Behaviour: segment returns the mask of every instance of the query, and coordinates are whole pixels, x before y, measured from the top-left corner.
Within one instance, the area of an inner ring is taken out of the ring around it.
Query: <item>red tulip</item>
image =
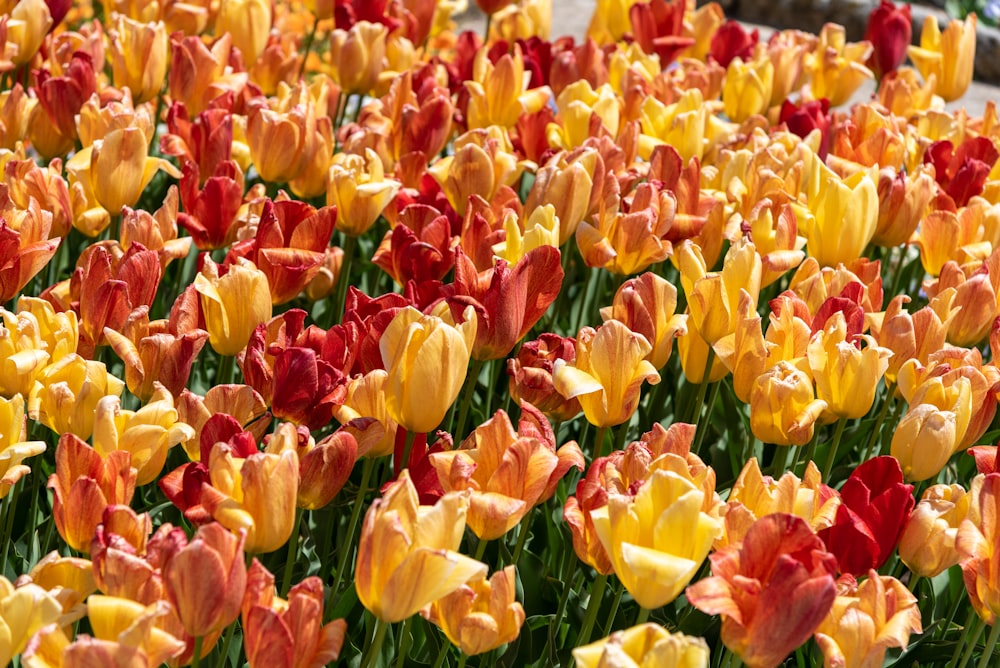
[[[935,168],[936,179],[942,190],[953,200],[956,207],[964,207],[973,196],[981,194],[987,177],[1000,155],[990,138],[982,136],[967,139],[957,148],[948,140],[933,142],[924,155],[924,163],[931,163]]]
[[[878,79],[891,72],[895,71],[905,60],[912,36],[911,11],[909,4],[896,5],[890,0],[881,0],[881,4],[870,13],[864,39],[872,44],[873,49],[867,64],[873,71]]]

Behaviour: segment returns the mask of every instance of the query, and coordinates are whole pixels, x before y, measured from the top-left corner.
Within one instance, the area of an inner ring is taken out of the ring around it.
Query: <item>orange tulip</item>
[[[665,366],[671,354],[674,338],[686,333],[686,317],[682,314],[676,314],[677,292],[673,284],[651,272],[647,272],[637,277],[626,281],[616,291],[612,306],[602,308],[600,312],[603,319],[620,321],[633,331],[645,337],[652,347],[646,359],[658,370]]]
[[[168,34],[163,22],[143,24],[121,15],[117,15],[111,35],[111,55],[113,80],[116,87],[130,89],[136,105],[156,98],[164,84],[167,75],[168,55]]]
[[[287,451],[295,452],[299,468],[298,507],[311,510],[322,508],[332,501],[349,478],[357,456],[358,444],[353,435],[344,431],[337,431],[324,438],[317,445],[306,427],[285,422],[278,425],[270,436],[266,448],[267,452],[277,454]]]
[[[364,606],[381,620],[391,623],[405,620],[430,603],[450,594],[464,584],[487,576],[487,565],[459,553],[468,502],[468,494],[448,493],[441,497],[434,506],[419,506],[417,491],[410,479],[408,469],[404,471],[369,508],[362,527],[355,571],[355,580],[358,596]]]
[[[184,103],[190,115],[195,116],[207,108],[213,100],[228,92],[236,93],[244,88],[248,80],[247,72],[234,72],[229,64],[232,53],[232,36],[227,33],[221,35],[210,48],[195,34],[188,36],[173,34],[171,38],[171,60],[167,81],[170,98]]]
[[[335,29],[330,37],[330,54],[331,75],[335,82],[347,93],[359,93],[366,95],[373,91],[386,64],[388,29],[382,24],[359,21],[351,26],[349,30]]]

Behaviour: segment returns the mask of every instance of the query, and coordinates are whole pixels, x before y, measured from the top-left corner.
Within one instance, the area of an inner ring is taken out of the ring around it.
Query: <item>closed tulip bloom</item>
[[[486,129],[472,130],[460,136],[454,141],[455,155],[438,159],[427,170],[440,185],[452,206],[459,215],[465,215],[470,195],[478,195],[488,202],[492,200],[501,187],[513,185],[520,175],[521,169],[505,131],[495,127]]]
[[[94,428],[95,409],[99,400],[105,396],[119,396],[124,388],[124,382],[108,373],[104,363],[84,359],[74,353],[65,356],[57,362],[46,367],[35,384],[28,401],[29,416],[47,426],[58,434],[72,433],[82,438],[90,438]]]
[[[596,330],[587,326],[581,330],[577,339],[576,358],[572,366],[558,358],[553,364],[553,382],[556,390],[567,399],[577,398],[589,422],[598,427],[616,426],[628,420],[637,409],[643,382],[657,384],[661,378],[647,358],[653,348],[644,337],[629,330],[627,326],[616,320],[610,320]]]
[[[842,591],[837,595],[830,613],[816,631],[816,642],[824,653],[824,666],[848,666],[862,668],[879,668],[884,664],[886,648],[907,648],[911,633],[922,633],[921,614],[916,598],[897,578],[880,575],[872,569],[860,586],[850,575],[841,579]]]
[[[687,334],[679,336],[677,340],[677,349],[684,375],[689,382],[698,384],[706,382],[717,382],[728,375],[729,371],[719,355],[714,355],[710,369],[708,365],[708,354],[712,348],[701,335],[691,318],[689,316],[687,326]]]
[[[95,411],[95,424],[93,442],[95,450],[103,456],[118,450],[131,452],[133,466],[137,471],[136,485],[143,486],[157,479],[162,471],[170,448],[194,437],[195,432],[193,428],[179,420],[172,396],[163,386],[157,383],[153,394],[145,405],[136,411],[123,410],[118,396],[108,396],[101,398]]]
[[[726,548],[711,555],[713,575],[687,588],[686,596],[694,607],[708,614],[723,615],[721,638],[724,644],[752,668],[774,667],[812,635],[832,608],[836,595],[834,575],[837,569],[837,559],[827,551],[823,543],[800,517],[776,513],[762,518],[753,525],[742,543]]]
[[[91,542],[108,506],[118,504],[129,505],[135,489],[136,473],[131,466],[131,455],[126,451],[116,451],[103,458],[92,448],[72,434],[65,434],[60,440],[56,452],[56,471],[49,477],[48,486],[53,492],[53,503],[52,514],[59,534],[68,545],[79,552],[89,553]]]
[[[223,443],[218,443],[212,448],[208,468],[211,484],[202,486],[202,504],[215,520],[234,533],[245,531],[245,550],[255,554],[269,553],[285,545],[292,533],[299,485],[299,466],[295,452],[285,451],[280,454],[268,453],[255,453],[244,459],[236,457],[230,447]]]
[[[166,28],[162,22],[144,24],[118,14],[111,33],[111,58],[113,81],[117,88],[129,88],[135,105],[154,99],[159,93],[166,79],[168,60],[168,36]]]
[[[359,599],[370,612],[385,622],[393,623],[405,620],[427,605],[449,594],[470,581],[484,578],[487,573],[486,565],[459,553],[468,505],[468,494],[447,493],[432,506],[419,506],[418,495],[407,470],[403,470],[396,482],[391,484],[380,499],[376,499],[369,508],[362,526],[355,571],[355,583]]]
[[[233,45],[240,50],[247,65],[252,65],[264,50],[272,25],[272,4],[267,0],[228,0],[220,6],[215,25],[216,35],[227,32],[232,35]]]
[[[134,126],[111,130],[100,140],[76,153],[66,164],[66,170],[79,181],[86,181],[100,205],[112,215],[119,215],[125,206],[134,207],[146,187],[160,169],[177,179],[182,175],[173,165],[161,158],[148,157],[148,138],[140,128]]]
[[[607,638],[573,649],[573,657],[580,668],[604,668],[634,666],[641,668],[709,668],[710,649],[703,639],[670,632],[658,624],[646,623],[610,634]]]
[[[327,205],[337,205],[337,229],[351,236],[359,236],[368,231],[395,196],[401,186],[399,182],[391,178],[387,179],[383,169],[382,162],[373,150],[367,148],[363,156],[338,152],[334,158],[330,171],[327,192]]]
[[[235,264],[218,266],[207,256],[203,269],[195,278],[194,287],[201,296],[201,304],[209,334],[209,343],[218,354],[233,356],[244,349],[257,326],[270,319],[272,310],[271,297],[267,280],[263,273],[247,260],[239,258]]]
[[[35,634],[45,626],[56,622],[63,613],[62,607],[56,599],[38,585],[32,584],[16,588],[4,577],[0,576],[0,662],[9,666],[14,657],[24,652],[29,642]]]
[[[774,74],[773,64],[765,53],[761,56],[745,63],[740,58],[736,58],[728,65],[722,96],[725,114],[732,121],[740,123],[754,115],[764,113],[770,105]]]
[[[677,291],[673,284],[650,271],[626,281],[616,291],[612,305],[601,309],[601,316],[605,321],[612,320],[620,321],[633,331],[645,337],[652,347],[647,359],[657,371],[665,366],[671,354],[674,337],[685,334],[687,317],[675,313],[677,302]]]
[[[239,615],[247,584],[247,569],[245,564],[243,535],[235,536],[220,524],[210,523],[199,528],[192,540],[174,553],[166,563],[163,573],[167,594],[186,632],[193,637],[203,637],[218,631],[232,623]]]
[[[27,441],[24,400],[19,394],[10,399],[0,398],[0,498],[5,497],[13,486],[23,477],[31,472],[31,468],[22,462],[26,459],[42,453],[46,448],[44,441]]]
[[[837,418],[857,419],[863,417],[871,408],[878,382],[886,371],[891,351],[878,345],[871,336],[862,337],[867,344],[862,350],[847,340],[846,322],[842,313],[838,312],[828,320],[825,329],[816,333],[809,343],[807,357],[816,385],[818,399],[827,402],[827,412]]]
[[[892,438],[891,455],[899,460],[906,479],[912,481],[923,481],[937,475],[944,467],[954,452],[957,444],[957,417],[955,412],[940,409],[930,404],[919,404],[911,407],[896,426]]]
[[[869,173],[862,169],[843,180],[828,168],[820,165],[819,188],[815,197],[810,199],[808,206],[814,218],[802,226],[807,242],[806,248],[808,255],[815,258],[821,266],[835,266],[840,263],[847,263],[859,257],[877,230],[879,205],[876,185]]]
[[[898,7],[890,0],[881,0],[879,6],[874,9],[869,16],[864,39],[872,43],[873,49],[868,62],[879,81],[887,74],[895,71],[905,60],[912,33],[910,4],[902,4]]]
[[[971,12],[963,21],[951,20],[942,34],[936,16],[928,16],[924,21],[921,33],[920,46],[909,46],[908,55],[925,80],[934,75],[937,83],[935,90],[946,102],[958,99],[965,93],[972,79],[975,59],[977,15]]]
[[[958,485],[936,484],[927,489],[915,507],[900,538],[898,549],[900,558],[912,572],[923,577],[934,577],[959,562],[961,556],[956,548],[956,539],[960,524],[968,517],[973,495]]]
[[[332,77],[345,93],[359,93],[366,95],[372,92],[378,82],[378,78],[387,65],[386,56],[388,29],[383,24],[360,21],[351,26],[349,30],[335,29],[330,37],[330,62],[332,66]]]
[[[441,629],[452,643],[460,648],[465,656],[475,656],[491,650],[516,639],[525,619],[525,612],[522,605],[516,601],[515,567],[511,565],[495,573],[488,580],[484,577],[462,585],[452,593],[436,601],[420,612],[424,617]]]
[[[656,609],[674,600],[694,576],[722,529],[721,521],[704,511],[705,491],[686,478],[672,471],[656,470],[633,498],[611,494],[607,505],[591,513],[597,535],[607,551],[619,579],[642,608]]]
[[[40,48],[53,23],[51,12],[45,0],[20,0],[14,4],[12,10],[8,4],[6,11],[10,11],[6,27],[6,41],[16,46],[16,53],[11,56],[11,61],[18,66],[30,63]]]
[[[315,111],[310,104],[297,104],[286,111],[277,110],[264,107],[255,108],[248,117],[246,132],[252,161],[262,180],[273,183],[283,183],[296,179],[307,166],[311,153],[307,150],[316,133]],[[275,151],[274,146],[286,146],[287,150]]]
[[[924,215],[936,190],[934,178],[929,167],[922,166],[909,173],[888,167],[880,169],[877,189],[879,200],[879,215],[873,242],[886,247],[896,246],[908,242]]]
[[[386,411],[395,422],[411,432],[428,433],[434,430],[442,421],[464,385],[477,329],[477,319],[471,306],[466,309],[463,323],[457,325],[434,315],[425,315],[408,306],[396,315],[382,334],[379,345],[383,363],[388,373],[386,388]],[[427,388],[433,388],[435,392],[428,394]]]
[[[763,442],[781,445],[806,445],[812,438],[816,421],[827,408],[827,402],[816,398],[813,391],[813,383],[809,376],[789,362],[783,360],[757,378],[750,392],[750,420],[752,433]]]

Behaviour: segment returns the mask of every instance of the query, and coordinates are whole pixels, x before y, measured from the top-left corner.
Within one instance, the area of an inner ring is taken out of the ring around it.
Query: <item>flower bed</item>
[[[460,3],[441,0],[105,3],[19,0],[0,21],[0,304],[0,653],[26,667],[113,665],[387,666],[560,665],[606,666],[991,665],[1000,636],[998,419],[1000,320],[1000,120],[991,101],[980,118],[944,110],[968,89],[977,45],[975,23],[925,21],[913,47],[909,10],[884,1],[871,15],[865,40],[851,42],[840,26],[777,32],[764,43],[712,3],[697,9],[679,0],[599,0],[585,41],[551,37],[549,1],[476,2],[489,16],[484,36],[453,29]],[[877,80],[870,103],[846,106],[859,86]]]

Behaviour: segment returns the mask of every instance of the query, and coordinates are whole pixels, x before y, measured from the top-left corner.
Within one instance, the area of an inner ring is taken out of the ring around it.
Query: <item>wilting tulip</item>
[[[351,236],[361,236],[373,225],[400,188],[400,182],[386,178],[381,161],[376,153],[370,149],[366,149],[364,156],[341,153],[337,154],[330,169],[330,176],[327,191],[327,204],[337,206],[338,218],[337,229]]]
[[[895,5],[891,0],[882,0],[869,16],[864,39],[872,44],[873,49],[868,62],[877,79],[881,80],[884,76],[896,70],[906,58],[907,48],[910,44],[912,31],[910,4]]]
[[[528,404],[522,404],[522,410],[535,420],[522,418],[517,433],[503,409],[477,428],[459,449],[431,454],[430,459],[445,492],[471,490],[466,520],[469,527],[481,540],[493,540],[502,536],[518,524],[531,509],[550,498],[559,482],[573,466],[582,471],[585,464],[584,456],[575,442],[567,443],[557,450],[548,420]],[[546,435],[537,429],[537,424],[548,430]]]
[[[245,549],[254,554],[269,553],[285,545],[292,533],[295,516],[299,481],[299,462],[294,452],[284,451],[280,454],[266,453],[255,453],[244,459],[237,457],[229,446],[218,442],[212,449],[208,467],[211,483],[203,487],[201,502],[214,519],[234,533],[245,532]]]
[[[658,370],[665,366],[671,354],[674,337],[686,333],[686,317],[682,314],[675,314],[677,302],[677,291],[673,284],[651,272],[647,272],[637,277],[627,280],[617,289],[612,305],[601,309],[601,316],[605,321],[612,320],[620,321],[633,331],[645,337],[652,347],[646,359]]]
[[[420,506],[416,489],[410,479],[408,469],[404,471],[369,508],[362,526],[355,571],[355,579],[358,596],[364,606],[381,620],[391,623],[406,620],[426,605],[447,595],[472,580],[486,578],[487,566],[459,553],[468,502],[468,494],[450,493],[440,498],[434,506]],[[427,577],[427,573],[435,573],[435,577]]]
[[[119,396],[124,388],[124,382],[108,373],[104,363],[84,359],[74,353],[66,356],[45,368],[35,384],[28,401],[29,416],[60,434],[72,433],[82,438],[89,438],[93,432],[95,409],[101,397],[112,395]]]
[[[627,326],[616,320],[609,320],[596,330],[585,326],[577,337],[576,358],[572,366],[560,359],[555,360],[553,368],[553,382],[557,391],[568,399],[577,398],[589,422],[600,428],[618,425],[628,420],[638,407],[642,382],[657,384],[661,378],[647,358],[653,348],[644,337],[629,330]]]
[[[752,433],[763,442],[786,446],[803,446],[812,439],[816,421],[827,408],[827,402],[815,398],[811,377],[787,361],[782,360],[757,378],[750,391],[750,420]]]
[[[658,624],[646,623],[613,633],[609,637],[573,650],[573,657],[580,668],[606,668],[612,666],[659,666],[665,668],[708,668],[710,655],[708,645],[703,639],[685,635],[679,632],[671,633]]]
[[[841,503],[833,526],[818,533],[827,547],[837,558],[841,573],[862,574],[873,568],[880,568],[894,551],[914,505],[913,486],[903,482],[903,475],[899,464],[893,457],[881,456],[869,460],[858,466],[841,488]]]
[[[642,486],[634,499],[619,495],[610,495],[607,506],[591,512],[597,534],[610,557],[616,574],[640,606],[649,609],[656,609],[674,600],[694,576],[722,529],[721,521],[705,512],[705,491],[686,478],[671,471],[656,470]]]
[[[240,50],[247,65],[253,64],[264,50],[272,25],[272,4],[266,0],[233,0],[220,6],[215,25],[216,34],[220,35],[227,32],[232,35],[233,45]]]
[[[381,336],[379,347],[384,365],[389,374],[386,389],[386,410],[394,421],[409,431],[417,433],[429,433],[438,426],[457,397],[464,383],[477,330],[476,318],[471,307],[466,308],[462,324],[456,325],[434,315],[424,315],[412,307],[408,307],[397,314]],[[430,396],[423,388],[435,388]]]
[[[210,635],[231,624],[239,615],[247,583],[247,570],[244,557],[243,536],[236,537],[218,523],[210,523],[199,528],[191,541],[179,549],[167,562],[163,572],[166,593],[187,633],[196,638]]]
[[[115,396],[102,397],[96,406],[93,442],[95,450],[104,458],[113,451],[123,450],[131,453],[131,464],[137,471],[136,485],[142,486],[156,480],[162,471],[169,449],[176,445],[194,437],[194,429],[179,420],[172,396],[163,386],[157,383],[153,393],[146,404],[137,411],[123,410],[119,398]]]
[[[67,433],[62,436],[56,451],[56,471],[49,477],[48,486],[53,492],[53,519],[60,535],[73,549],[88,554],[97,526],[101,523],[106,506],[117,504],[129,505],[135,489],[136,473],[131,467],[131,455],[126,451],[115,451],[104,458],[76,436]]]
[[[76,153],[66,164],[67,171],[79,181],[86,181],[100,205],[112,215],[120,215],[124,206],[134,207],[143,191],[160,169],[178,179],[182,174],[165,159],[148,157],[148,138],[138,126],[112,130],[100,140]]]
[[[14,657],[24,652],[30,640],[46,625],[55,623],[63,613],[62,607],[56,599],[38,585],[30,584],[16,588],[6,577],[0,576],[0,639],[0,661],[9,666]]]
[[[267,278],[250,261],[240,258],[236,264],[218,266],[207,256],[202,271],[196,276],[194,285],[201,297],[201,303],[209,336],[209,342],[214,350],[221,355],[235,355],[245,348],[255,328],[271,317],[271,298]]]
[[[515,567],[511,565],[495,573],[488,579],[484,577],[468,582],[450,594],[436,601],[420,612],[425,618],[442,629],[448,639],[467,656],[474,656],[491,650],[517,638],[525,618],[525,612],[522,605],[516,601]]]
[[[252,668],[310,668],[336,662],[345,639],[346,623],[342,618],[323,625],[324,598],[322,581],[317,577],[308,577],[291,588],[287,602],[275,596],[273,576],[255,559],[249,571],[247,591],[243,603],[243,615],[244,639],[248,662]]]
[[[130,89],[135,105],[155,98],[163,87],[167,72],[168,58],[168,34],[163,22],[144,24],[118,14],[111,35],[111,56],[113,80],[116,87]]]
[[[24,411],[24,400],[19,394],[10,399],[0,398],[0,498],[5,497],[20,479],[31,472],[31,467],[22,463],[26,459],[45,452],[45,443],[41,441],[27,441],[26,421]]]
[[[960,526],[969,513],[973,495],[958,485],[936,484],[927,489],[915,507],[899,540],[898,550],[900,558],[912,572],[923,577],[934,577],[959,562],[961,556],[956,548],[956,538]]]
[[[721,638],[724,644],[752,668],[778,666],[787,655],[808,639],[830,611],[836,597],[835,576],[837,568],[836,558],[826,551],[824,544],[801,518],[783,513],[762,517],[751,527],[742,543],[719,551],[710,556],[713,575],[688,587],[686,595],[692,605],[704,613],[723,615]]]
[[[841,586],[829,615],[815,632],[816,641],[824,655],[826,666],[856,666],[860,668],[878,668],[884,664],[886,649],[891,647],[906,648],[909,643],[910,633],[922,633],[921,614],[916,597],[896,578],[880,575],[871,569],[866,580],[859,585],[851,576],[846,576],[838,582]]]
[[[936,82],[935,92],[947,102],[958,99],[965,93],[972,79],[975,58],[977,17],[975,13],[970,13],[963,22],[956,19],[949,22],[943,34],[940,30],[937,17],[932,15],[925,18],[921,33],[920,46],[910,46],[907,53],[925,80],[934,75]]]

